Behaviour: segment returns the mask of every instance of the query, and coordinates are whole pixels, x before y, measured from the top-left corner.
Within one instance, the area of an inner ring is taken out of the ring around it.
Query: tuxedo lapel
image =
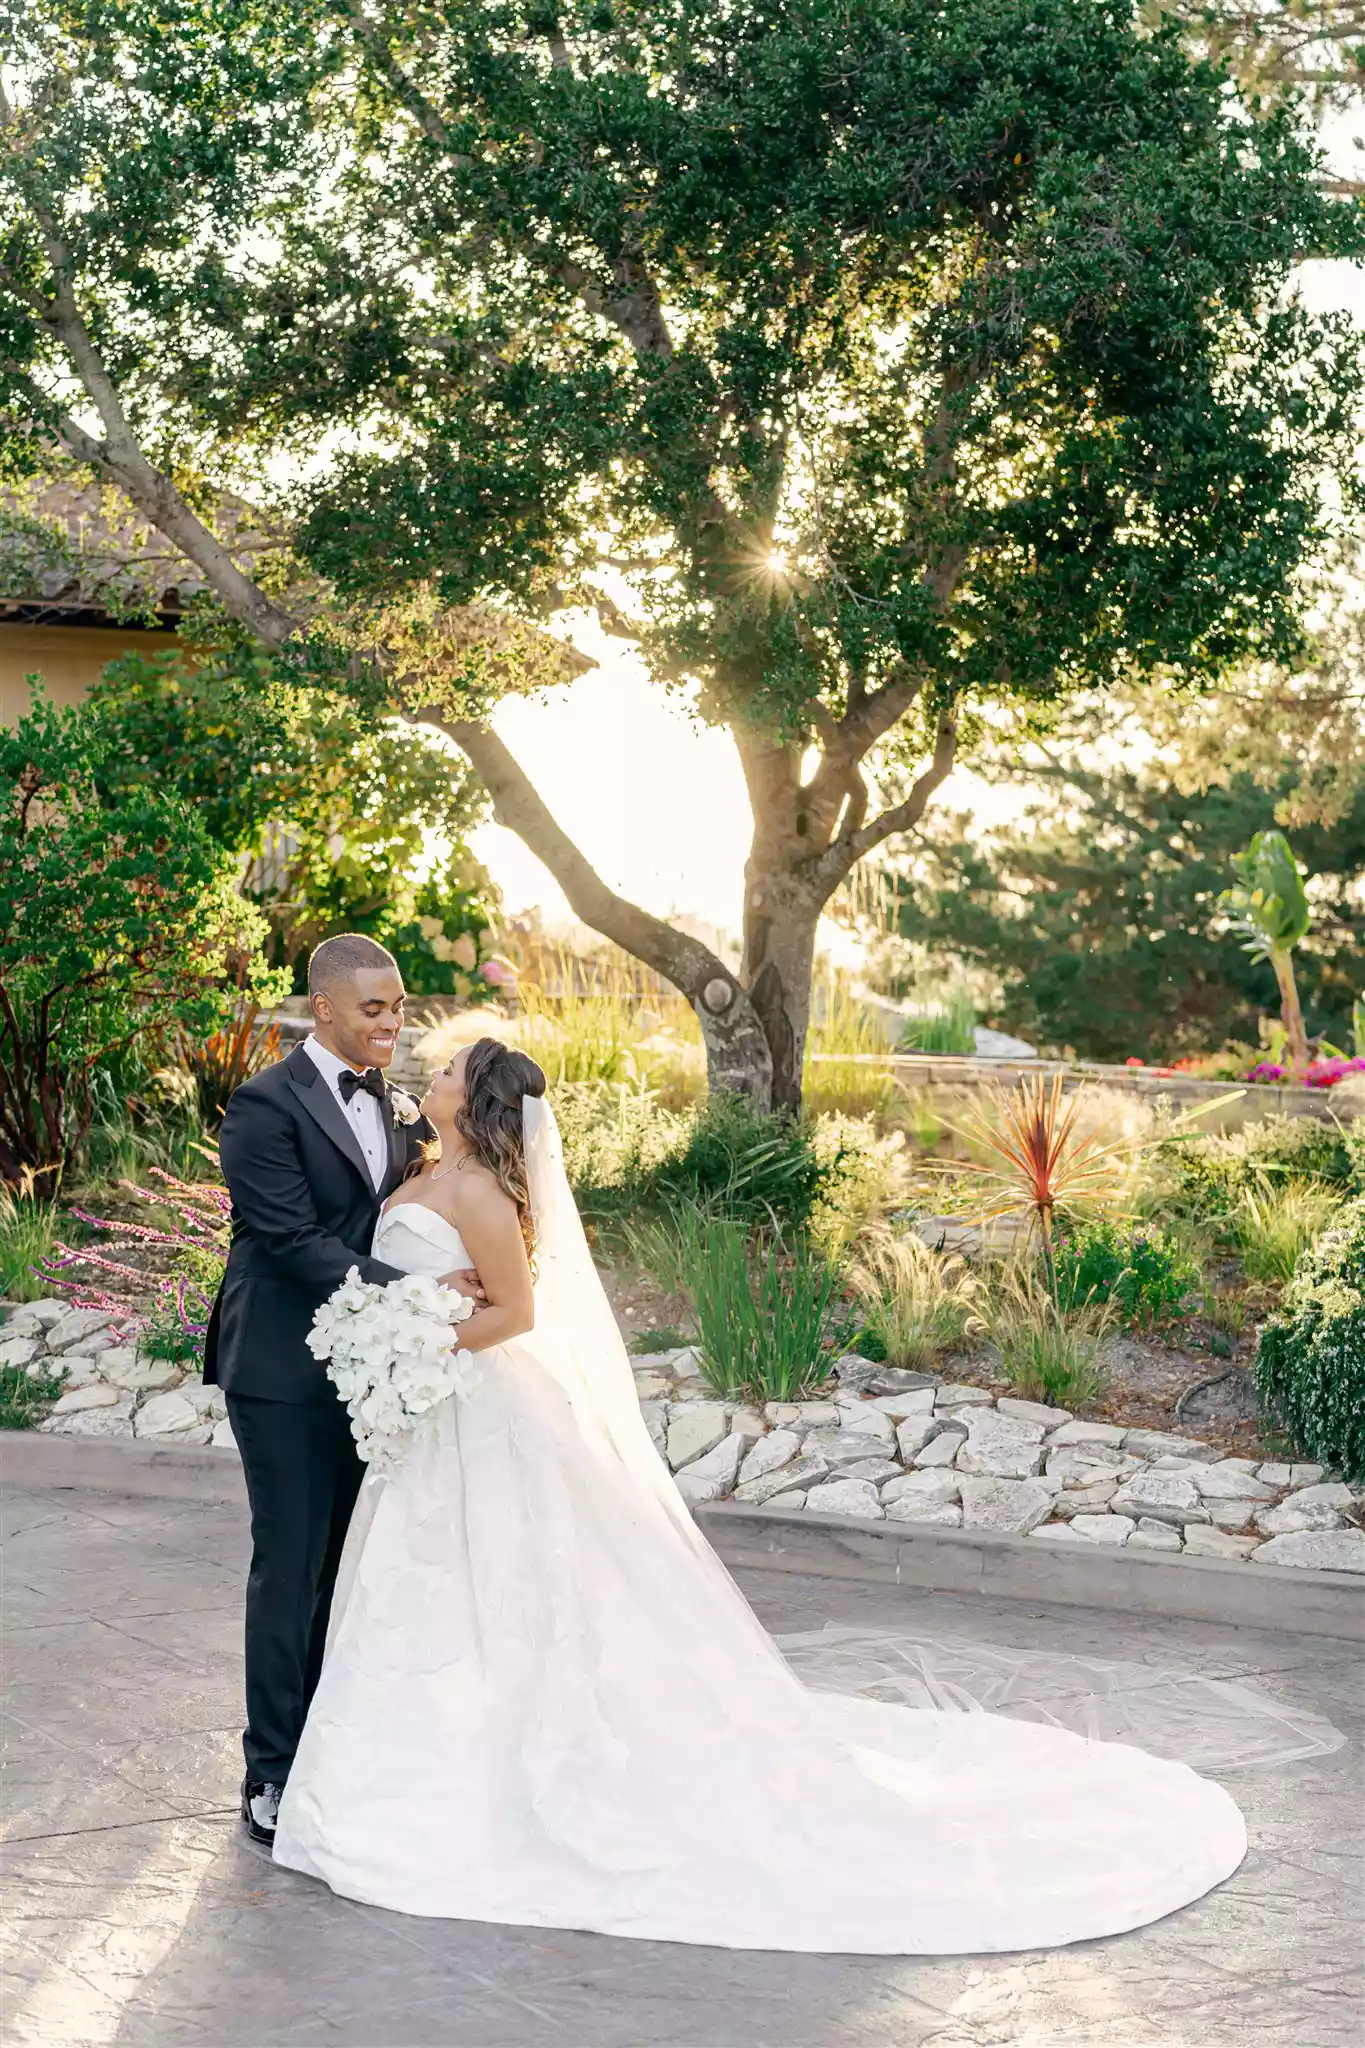
[[[300,1047],[284,1062],[289,1083],[301,1105],[360,1175],[367,1192],[378,1199],[358,1137],[344,1115],[339,1103],[316,1066]]]
[[[382,1111],[388,1146],[388,1176],[386,1185],[390,1189],[398,1184],[401,1180],[406,1167],[407,1151],[404,1126],[400,1125],[394,1112],[391,1089],[386,1086],[382,1104]]]

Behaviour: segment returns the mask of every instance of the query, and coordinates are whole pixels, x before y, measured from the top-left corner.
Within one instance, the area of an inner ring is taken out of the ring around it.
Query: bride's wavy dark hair
[[[535,1236],[531,1211],[524,1141],[523,1102],[527,1096],[541,1098],[546,1092],[546,1077],[537,1063],[525,1054],[491,1037],[482,1037],[469,1046],[463,1074],[465,1102],[454,1118],[455,1126],[515,1205],[529,1258],[534,1258]]]

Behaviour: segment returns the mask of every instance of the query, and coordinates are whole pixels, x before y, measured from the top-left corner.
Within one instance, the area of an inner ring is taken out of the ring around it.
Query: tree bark
[[[1272,951],[1270,957],[1280,991],[1282,1019],[1286,1033],[1291,1066],[1296,1073],[1302,1073],[1310,1063],[1306,1032],[1291,954],[1286,951]]]
[[[823,904],[790,870],[766,868],[751,857],[747,866],[741,977],[765,1035],[771,1061],[771,1102],[773,1108],[795,1114],[800,1111],[805,1047],[809,1024],[816,935]]]

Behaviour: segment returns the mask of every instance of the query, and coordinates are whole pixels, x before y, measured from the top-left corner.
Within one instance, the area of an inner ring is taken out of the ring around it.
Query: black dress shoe
[[[251,1839],[266,1846],[272,1845],[275,1838],[278,1809],[284,1786],[267,1782],[251,1780],[248,1776],[243,1782],[241,1797],[241,1819]]]

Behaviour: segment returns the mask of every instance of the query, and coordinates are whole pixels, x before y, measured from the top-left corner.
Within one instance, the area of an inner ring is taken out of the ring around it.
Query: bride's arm
[[[486,1303],[457,1328],[460,1347],[474,1352],[495,1347],[529,1331],[534,1325],[533,1283],[515,1204],[490,1179],[463,1190],[451,1203],[452,1217],[476,1266]]]

